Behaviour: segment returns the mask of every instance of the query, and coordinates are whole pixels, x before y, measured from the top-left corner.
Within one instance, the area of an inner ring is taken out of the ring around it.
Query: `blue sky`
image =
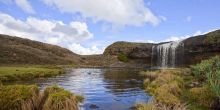
[[[0,33],[27,38],[57,45],[67,48],[78,54],[99,54],[104,51],[105,47],[116,41],[148,42],[157,42],[183,39],[195,35],[203,34],[210,31],[215,30],[220,28],[220,0],[143,0],[0,0]]]

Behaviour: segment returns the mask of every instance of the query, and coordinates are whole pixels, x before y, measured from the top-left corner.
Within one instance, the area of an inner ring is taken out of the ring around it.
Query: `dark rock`
[[[94,109],[96,109],[100,107],[94,104],[91,104],[89,107],[89,108]]]

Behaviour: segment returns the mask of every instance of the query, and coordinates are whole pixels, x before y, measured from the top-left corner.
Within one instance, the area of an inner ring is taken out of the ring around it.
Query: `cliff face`
[[[176,60],[177,66],[189,66],[189,65],[197,63],[204,59],[206,59],[212,56],[219,55],[220,55],[220,30],[217,30],[204,35],[197,36],[191,37],[182,41],[183,47],[180,48],[180,47],[176,49]],[[105,49],[104,55],[109,55],[117,57],[120,53],[123,53],[129,58],[130,62],[135,62],[135,63],[144,65],[146,67],[150,67],[152,64],[152,62],[156,62],[156,60],[152,58],[152,47],[155,46],[162,44],[162,43],[157,44],[147,43],[140,43],[122,42],[116,42]]]
[[[204,35],[197,36],[189,38],[183,41],[184,45],[184,50],[185,58],[184,56],[185,61],[185,65],[188,65],[197,63],[204,59],[206,59],[210,57],[211,56],[220,55],[220,30],[217,30]]]

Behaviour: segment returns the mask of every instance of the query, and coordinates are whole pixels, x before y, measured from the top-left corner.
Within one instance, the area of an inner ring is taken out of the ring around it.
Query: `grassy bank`
[[[55,86],[47,87],[44,91],[40,92],[38,87],[34,85],[25,86],[23,85],[18,85],[2,86],[1,84],[0,89],[0,110],[78,110],[78,104],[83,101],[83,97],[78,95],[76,95],[57,86]]]
[[[36,65],[34,66],[6,66],[0,67],[0,81],[4,82],[11,81],[26,80],[30,80],[34,78],[48,77],[57,75],[65,73],[64,69],[62,68],[64,67],[56,66],[48,66]]]
[[[144,85],[146,92],[153,96],[153,99],[150,103],[146,104],[137,104],[137,108],[140,110],[208,110],[212,109],[217,110],[219,109],[220,85],[220,59],[219,57],[215,57],[208,60],[206,60],[190,68],[178,69],[170,69],[153,71],[149,71],[141,72],[141,76],[142,74],[146,78],[144,82]]]

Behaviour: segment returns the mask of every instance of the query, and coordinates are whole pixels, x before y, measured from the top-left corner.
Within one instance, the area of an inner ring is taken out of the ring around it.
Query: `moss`
[[[128,62],[128,58],[127,57],[124,53],[120,53],[118,56],[118,60],[124,62]]]
[[[0,81],[4,82],[9,81],[26,80],[30,80],[34,78],[44,77],[48,77],[61,74],[65,73],[64,70],[65,69],[60,68],[56,68],[40,67],[28,66],[26,67],[0,67]]]

